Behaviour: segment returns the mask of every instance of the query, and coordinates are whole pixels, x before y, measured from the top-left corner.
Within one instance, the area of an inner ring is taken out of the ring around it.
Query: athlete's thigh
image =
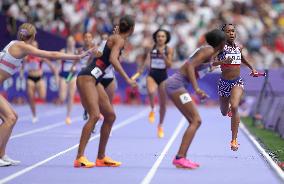
[[[234,86],[231,91],[231,95],[230,100],[231,105],[235,107],[239,105],[243,92],[243,88],[239,86]]]
[[[60,100],[64,101],[66,99],[67,93],[67,85],[65,79],[61,77],[59,83],[59,94]]]
[[[219,96],[219,100],[220,106],[221,111],[227,114],[228,110],[229,110],[229,107],[230,97],[225,97]]]
[[[166,102],[167,96],[165,86],[165,81],[164,81],[159,85],[158,89],[159,99],[160,104],[165,104]]]
[[[4,118],[12,114],[15,115],[16,115],[16,113],[12,108],[12,107],[8,101],[2,96],[0,94],[0,117],[3,121],[4,119]]]
[[[39,96],[41,99],[45,99],[46,95],[46,85],[43,79],[42,79],[36,83],[36,91],[38,92]]]
[[[34,82],[35,81],[33,81],[29,79],[27,79],[27,93],[29,97],[29,98],[33,98],[36,90],[36,86]]]
[[[98,99],[99,101],[98,94],[95,83],[95,79],[92,78],[94,77],[88,76],[81,76],[77,78],[77,87],[80,95],[81,101],[82,104],[85,110],[90,114],[91,112],[97,114],[99,114],[99,104]]]
[[[147,86],[148,93],[152,93],[156,92],[158,86],[155,81],[151,76],[147,76],[146,81],[146,88]]]
[[[112,80],[112,81],[106,89],[105,89],[109,98],[110,102],[112,102],[115,92],[116,88],[116,85],[115,80]]]
[[[100,112],[105,116],[106,116],[111,113],[114,113],[113,107],[105,90],[103,86],[99,83],[96,87],[99,95],[99,102]]]
[[[74,95],[76,91],[76,78],[73,78],[68,85],[69,94],[73,96],[74,96]]]
[[[187,90],[183,89],[180,89],[173,93],[169,95],[169,96],[175,105],[180,111],[187,119],[190,123],[193,117],[197,117],[200,118],[200,116]]]

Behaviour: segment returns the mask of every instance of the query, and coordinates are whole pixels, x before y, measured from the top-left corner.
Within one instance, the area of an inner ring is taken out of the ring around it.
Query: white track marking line
[[[0,182],[0,184],[3,184],[8,182],[38,167],[66,153],[75,149],[80,145],[78,144],[77,144],[73,146],[52,156],[35,164],[28,167],[17,172],[6,177],[1,179]],[[142,111],[139,113],[134,115],[118,124],[113,127],[113,131],[115,131],[129,124],[134,122],[139,119],[145,116],[148,111],[148,109],[143,111]],[[100,134],[98,134],[90,138],[89,142],[94,140],[100,137]]]
[[[170,139],[164,148],[162,152],[150,170],[144,178],[141,184],[149,184],[154,176],[158,168],[161,163],[167,152],[170,148],[173,143],[185,124],[186,120],[183,116],[179,123],[172,135]]]
[[[71,126],[72,125],[67,125],[66,124],[65,121],[60,121],[60,122],[50,125],[35,129],[21,133],[16,134],[11,136],[10,139],[11,140],[17,138],[26,136],[41,132],[42,132],[65,125],[67,126]],[[76,122],[80,120],[82,118],[77,117],[73,119],[71,120],[75,122]]]
[[[47,111],[46,110],[42,116],[39,116],[39,118],[46,117],[54,115],[63,113],[64,112],[59,109],[54,109],[56,110]],[[32,116],[31,114],[29,115],[20,116],[17,121],[22,121],[31,120]]]
[[[241,121],[240,126],[241,130],[242,130],[252,143],[257,149],[265,159],[273,170],[275,171],[282,181],[284,181],[284,171],[281,170],[281,169],[272,159],[261,146],[257,141],[255,138],[248,130]]]

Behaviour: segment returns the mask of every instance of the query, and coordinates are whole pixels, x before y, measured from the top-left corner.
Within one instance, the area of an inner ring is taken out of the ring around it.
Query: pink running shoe
[[[177,159],[175,158],[172,163],[178,168],[191,169],[195,169],[200,166],[198,165],[200,164],[198,164],[186,159],[187,158],[183,158]]]

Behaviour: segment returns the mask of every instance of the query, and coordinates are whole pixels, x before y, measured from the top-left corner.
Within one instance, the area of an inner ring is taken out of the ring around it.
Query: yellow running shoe
[[[164,133],[163,128],[164,127],[158,126],[158,132],[157,133],[159,138],[163,138],[164,137]]]
[[[80,158],[75,160],[74,163],[74,167],[79,168],[81,167],[86,168],[91,168],[95,166],[96,164],[94,162],[90,162],[85,156],[81,156]]]
[[[67,125],[70,125],[71,123],[72,122],[70,117],[66,117],[65,122]]]
[[[238,149],[239,144],[238,143],[236,139],[234,140],[232,140],[231,143],[231,150],[233,151],[237,151]]]
[[[155,115],[154,111],[151,111],[149,114],[149,118],[148,116],[149,121],[151,124],[155,122]]]
[[[116,161],[115,161],[110,158],[106,156],[102,159],[96,159],[96,166],[99,167],[117,167],[121,165],[123,163]]]

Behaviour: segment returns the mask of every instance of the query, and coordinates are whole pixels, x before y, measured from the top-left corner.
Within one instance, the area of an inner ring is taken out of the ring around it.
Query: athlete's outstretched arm
[[[34,55],[39,57],[43,57],[53,59],[66,59],[75,60],[80,59],[84,57],[92,52],[93,48],[87,51],[82,54],[78,55],[70,54],[65,53],[56,51],[47,51],[38,49],[30,45],[23,43],[22,43],[18,45],[23,51],[23,56],[25,56],[29,54]]]

